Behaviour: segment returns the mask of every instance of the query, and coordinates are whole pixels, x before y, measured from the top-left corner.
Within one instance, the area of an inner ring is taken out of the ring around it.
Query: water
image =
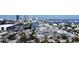
[[[48,22],[49,24],[53,24],[53,23],[57,24],[61,23],[70,24],[74,23],[72,24],[79,24],[79,20],[71,20],[71,22],[68,21],[70,20],[66,20],[59,22],[55,22],[59,20],[55,20],[52,22]],[[36,25],[39,25],[35,22],[33,23],[32,24],[32,28],[37,28],[38,26]],[[76,22],[75,23],[75,21],[76,21]]]
[[[75,24],[79,24],[79,22],[47,22],[50,24],[56,23],[57,24],[61,23],[72,24],[72,23]]]

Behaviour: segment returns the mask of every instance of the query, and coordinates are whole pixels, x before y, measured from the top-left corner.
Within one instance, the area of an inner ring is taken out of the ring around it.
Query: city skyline
[[[36,18],[37,17],[39,19],[79,19],[79,15],[19,15],[21,19],[22,18],[25,16],[28,18],[28,17],[32,17]],[[2,18],[6,19],[5,18],[15,19],[16,17],[16,15],[0,15],[0,19]]]

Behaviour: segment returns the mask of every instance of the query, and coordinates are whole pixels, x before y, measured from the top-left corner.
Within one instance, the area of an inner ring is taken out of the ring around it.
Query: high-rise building
[[[19,15],[16,15],[16,19],[18,22],[19,18]]]

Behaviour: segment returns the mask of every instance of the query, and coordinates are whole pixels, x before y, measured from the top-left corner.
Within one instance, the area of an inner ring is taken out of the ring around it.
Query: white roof
[[[66,31],[62,30],[56,30],[58,34],[59,33],[68,33]]]
[[[0,32],[0,36],[8,33],[6,32],[2,32],[1,34]]]
[[[63,33],[67,35],[70,35],[72,37],[76,36],[75,35],[63,30],[56,30],[58,34],[59,33]]]
[[[0,25],[0,27],[9,27],[15,25],[13,24],[4,24]]]
[[[79,30],[79,28],[75,28],[75,30]]]
[[[4,19],[2,18],[0,20],[1,21]]]
[[[37,34],[37,37],[40,38],[44,37],[44,35],[42,34]]]

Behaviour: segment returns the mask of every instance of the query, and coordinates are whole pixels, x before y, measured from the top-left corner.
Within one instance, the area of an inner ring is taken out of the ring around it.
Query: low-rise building
[[[4,24],[0,25],[0,31],[6,31],[8,27],[13,26],[15,25],[13,24]]]

